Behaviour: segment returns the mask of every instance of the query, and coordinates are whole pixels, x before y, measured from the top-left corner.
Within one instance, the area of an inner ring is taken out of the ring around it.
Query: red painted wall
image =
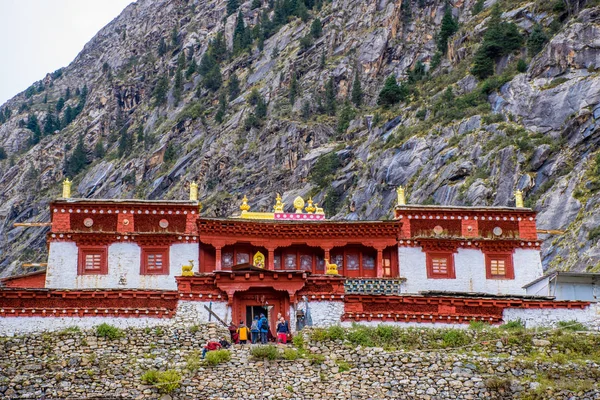
[[[46,276],[45,272],[39,274],[23,276],[22,277],[10,278],[3,280],[4,287],[19,288],[45,288],[45,280]]]

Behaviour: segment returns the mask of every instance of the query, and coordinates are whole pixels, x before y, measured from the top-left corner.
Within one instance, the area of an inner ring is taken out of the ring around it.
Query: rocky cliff
[[[499,1],[502,21],[515,24],[522,41],[513,50],[494,59],[495,76],[479,80],[469,72],[490,24],[494,0],[480,1],[404,0],[247,1],[237,7],[232,0],[137,0],[95,36],[70,65],[47,76],[0,107],[0,177],[2,252],[0,275],[17,273],[23,261],[38,262],[44,259],[46,229],[13,227],[14,222],[49,221],[48,201],[60,195],[60,182],[66,175],[74,180],[75,197],[186,199],[190,181],[198,181],[204,214],[223,217],[235,212],[242,196],[247,194],[254,210],[270,209],[279,191],[288,205],[296,195],[311,196],[334,218],[367,219],[390,218],[397,185],[406,185],[411,203],[514,206],[513,190],[523,189],[527,205],[539,211],[539,228],[567,231],[561,235],[544,235],[544,265],[553,269],[599,270],[600,155],[598,151],[600,107],[600,6],[587,2]],[[402,82],[403,100],[390,106],[378,106],[378,94],[390,74]],[[459,27],[449,38],[446,56],[440,50],[440,28],[448,11]],[[362,91],[352,91],[359,81]]]

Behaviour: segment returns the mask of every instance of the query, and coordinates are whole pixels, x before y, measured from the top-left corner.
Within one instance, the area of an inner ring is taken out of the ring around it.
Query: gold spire
[[[65,198],[70,198],[71,196],[71,187],[72,181],[70,181],[67,177],[63,182],[63,192],[62,197]]]
[[[299,196],[295,198],[293,204],[295,209],[295,213],[302,213],[302,210],[305,204],[305,203],[302,197]]]
[[[282,201],[282,199],[279,193],[277,193],[276,202],[276,203],[273,208],[275,213],[283,213],[284,211],[284,204]]]
[[[190,192],[189,197],[190,201],[198,201],[198,184],[194,181],[193,180],[190,184]]]
[[[246,212],[250,210],[250,206],[248,204],[248,200],[246,196],[245,194],[242,200],[242,204],[240,207],[240,208],[242,211],[242,213]]]
[[[523,196],[523,192],[520,190],[516,190],[515,193],[515,206],[518,208],[524,208]]]
[[[308,205],[305,207],[305,211],[308,213],[314,213],[316,210],[315,205],[314,207],[313,203],[311,196],[308,201]]]
[[[399,186],[396,190],[397,194],[397,206],[406,205],[405,190],[403,186]]]

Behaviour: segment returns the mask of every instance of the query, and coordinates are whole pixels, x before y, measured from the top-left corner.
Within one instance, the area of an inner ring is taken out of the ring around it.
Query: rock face
[[[386,109],[377,106],[377,96],[388,75],[404,80],[419,61],[428,69],[437,48],[436,39],[445,9],[445,0],[425,0],[420,2],[337,0],[323,2],[322,8],[310,10],[306,20],[290,16],[264,40],[237,54],[220,57],[221,89],[208,89],[202,63],[210,43],[221,31],[231,53],[237,13],[226,17],[226,0],[137,0],[97,34],[70,65],[47,76],[0,107],[0,143],[7,155],[0,162],[0,251],[0,277],[21,272],[20,262],[44,262],[46,229],[12,227],[13,222],[48,221],[48,200],[60,195],[60,181],[68,176],[74,180],[75,197],[177,199],[186,198],[190,180],[199,181],[201,202],[206,216],[229,216],[235,211],[242,196],[247,195],[254,210],[271,208],[278,191],[288,205],[296,195],[311,196],[333,218],[389,219],[397,185],[407,185],[409,201],[444,205],[513,206],[516,187],[525,191],[527,204],[540,212],[540,229],[566,229],[564,236],[545,237],[544,264],[551,268],[600,269],[600,253],[595,218],[600,202],[598,143],[600,139],[600,43],[600,7],[578,7],[578,14],[539,10],[531,3],[504,5],[503,19],[514,22],[526,37],[538,22],[550,39],[524,73],[516,73],[517,54],[498,59],[497,70],[508,74],[508,81],[477,105],[467,102],[457,111],[440,116],[448,106],[481,90],[481,83],[467,71],[485,28],[491,0],[482,13],[471,15],[475,1],[455,1],[448,5],[462,26],[449,41],[448,57],[423,80],[415,84],[411,102]],[[346,130],[338,124],[357,75],[361,83],[363,106],[356,108]],[[239,6],[246,25],[251,28],[273,14],[268,1],[253,9],[251,0]],[[249,94],[255,89],[265,99],[266,116],[252,122],[256,107]],[[85,151],[83,168],[74,168],[73,156],[80,138]],[[327,87],[332,81],[337,104],[337,118],[327,104]],[[311,37],[311,26],[319,17],[323,34]],[[227,100],[220,123],[216,117],[221,94]],[[229,90],[228,82],[235,73],[240,90]],[[289,99],[293,74],[297,83],[293,105]],[[448,86],[455,100],[445,101]],[[335,163],[318,162],[333,155]]]

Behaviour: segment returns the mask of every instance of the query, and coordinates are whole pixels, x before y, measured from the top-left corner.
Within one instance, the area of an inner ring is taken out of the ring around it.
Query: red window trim
[[[455,279],[454,256],[454,252],[426,252],[427,276],[428,279]],[[443,274],[433,273],[433,258],[447,258],[447,273]]]
[[[141,262],[140,275],[169,275],[170,271],[169,246],[143,246],[141,252]],[[163,266],[162,270],[148,270],[148,254],[161,254],[163,259]]]
[[[107,250],[107,246],[103,245],[98,246],[78,246],[78,275],[104,275],[108,274]],[[85,270],[85,262],[86,254],[100,254],[100,270]]]
[[[513,257],[513,252],[485,252],[486,275],[486,279],[501,280],[515,279]],[[491,266],[491,261],[495,259],[501,259],[505,261],[505,275],[492,275]]]

